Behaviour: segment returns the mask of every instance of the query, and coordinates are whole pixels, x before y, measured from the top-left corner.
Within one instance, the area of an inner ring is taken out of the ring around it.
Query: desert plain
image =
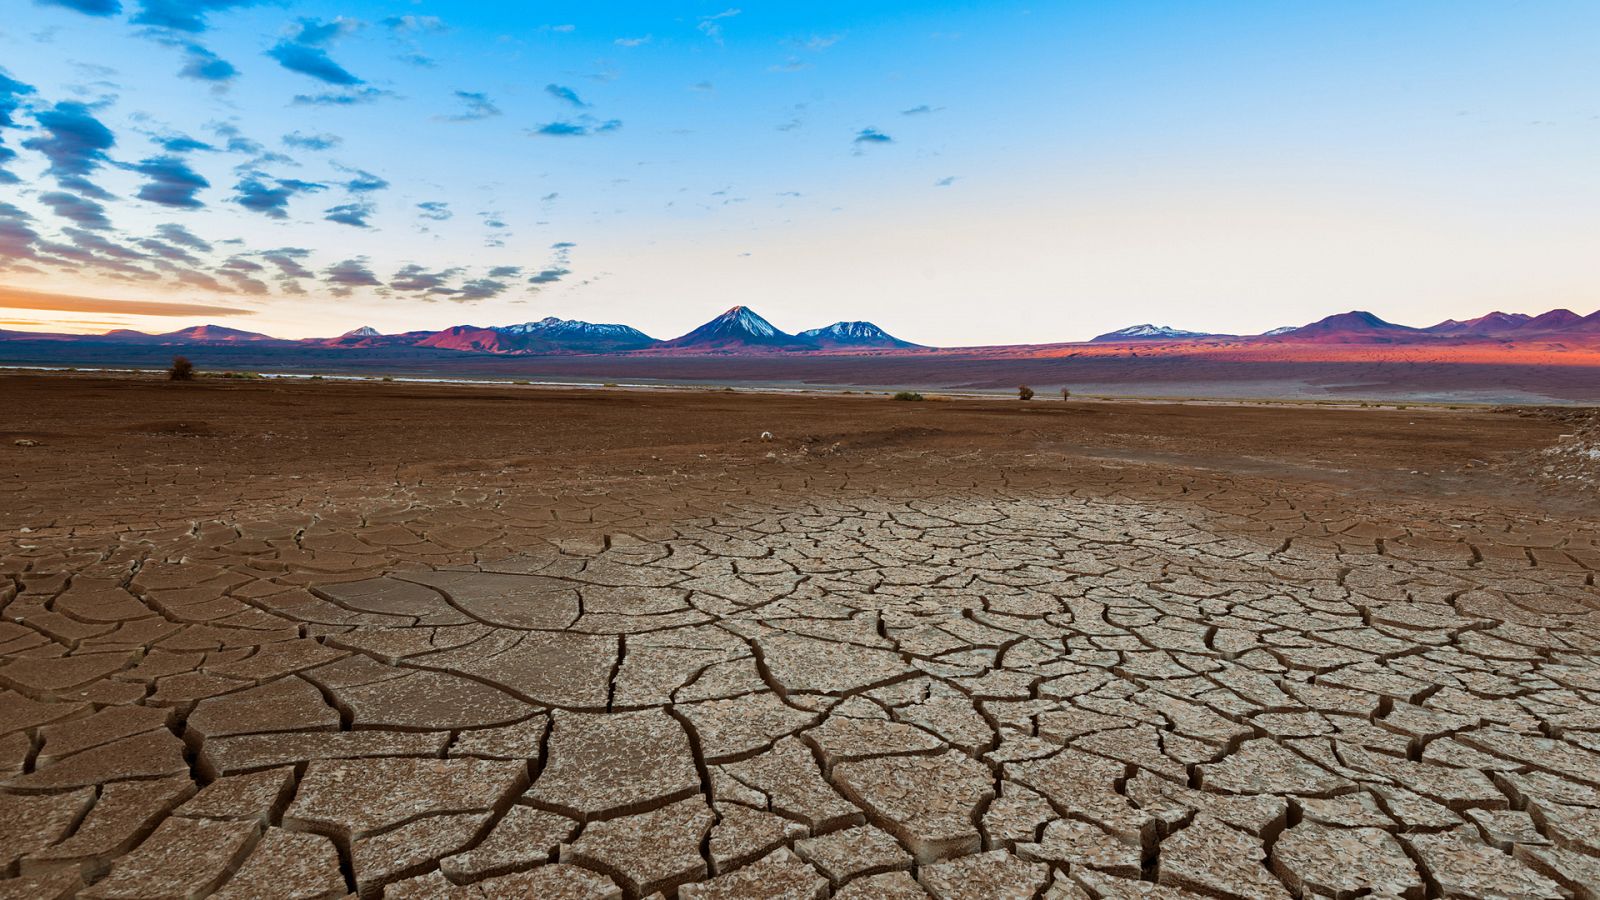
[[[1593,415],[1581,409],[969,399],[896,402],[882,395],[550,388],[6,374],[0,390],[0,897],[1076,898],[1593,897],[1600,895],[1600,522]]]

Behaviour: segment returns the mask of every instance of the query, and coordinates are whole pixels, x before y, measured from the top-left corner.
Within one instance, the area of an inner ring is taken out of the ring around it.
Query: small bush
[[[1071,394],[1070,390],[1066,387],[1062,387],[1060,392],[1063,401],[1067,401],[1071,399]]]
[[[1035,393],[1031,387],[1024,385],[1018,387],[1018,398],[1023,401],[1028,401],[1032,399]]]
[[[215,376],[224,379],[243,380],[259,380],[263,378],[259,373],[231,371],[225,371]]]
[[[195,375],[193,363],[187,358],[181,355],[174,357],[168,373],[169,381],[191,381]]]
[[[901,391],[894,394],[892,399],[898,401],[920,401],[924,400],[923,395],[917,392],[907,391]]]

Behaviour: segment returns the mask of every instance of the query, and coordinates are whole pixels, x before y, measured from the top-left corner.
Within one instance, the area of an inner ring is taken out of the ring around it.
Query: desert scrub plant
[[[172,381],[188,381],[193,380],[195,373],[193,363],[186,357],[180,355],[174,357],[168,372],[168,378]]]
[[[1018,399],[1024,401],[1028,401],[1032,399],[1035,393],[1031,387],[1024,385],[1018,387]]]
[[[894,394],[892,399],[896,401],[920,401],[924,400],[923,395],[917,392],[909,391],[901,391]]]
[[[1071,394],[1070,389],[1066,387],[1062,387],[1060,391],[1061,395],[1063,401],[1067,401],[1071,399]]]

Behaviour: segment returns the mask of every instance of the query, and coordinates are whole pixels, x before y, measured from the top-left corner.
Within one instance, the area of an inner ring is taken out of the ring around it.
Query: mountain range
[[[287,339],[210,324],[155,335],[120,328],[100,335],[56,334],[0,330],[0,342],[35,342],[158,347],[207,347],[244,346],[330,350],[428,350],[511,356],[636,355],[893,354],[897,352],[964,352],[959,348],[929,349],[898,338],[869,321],[843,321],[794,333],[783,332],[747,306],[736,306],[695,329],[671,340],[659,340],[627,325],[594,323],[555,318],[501,326],[456,325],[442,330],[384,334],[366,325],[332,338]],[[1456,346],[1466,344],[1509,344],[1523,340],[1564,341],[1600,345],[1600,311],[1583,317],[1564,308],[1537,315],[1497,312],[1466,320],[1450,319],[1421,329],[1392,323],[1364,310],[1335,314],[1303,326],[1280,328],[1258,335],[1233,335],[1183,330],[1164,325],[1140,324],[1094,337],[1087,345],[1133,345],[1137,347],[1216,347],[1343,344],[1354,345]],[[1068,342],[997,348],[966,348],[972,352],[1009,352],[1029,348],[1085,346]]]

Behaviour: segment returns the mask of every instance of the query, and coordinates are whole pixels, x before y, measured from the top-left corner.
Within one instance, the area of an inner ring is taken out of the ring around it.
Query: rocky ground
[[[601,393],[366,385],[193,384],[7,377],[0,437],[0,897],[1050,897],[1593,897],[1600,893],[1600,527],[1589,498],[1511,473],[1574,430],[1563,420],[1478,411],[990,402],[900,404],[880,398]]]

